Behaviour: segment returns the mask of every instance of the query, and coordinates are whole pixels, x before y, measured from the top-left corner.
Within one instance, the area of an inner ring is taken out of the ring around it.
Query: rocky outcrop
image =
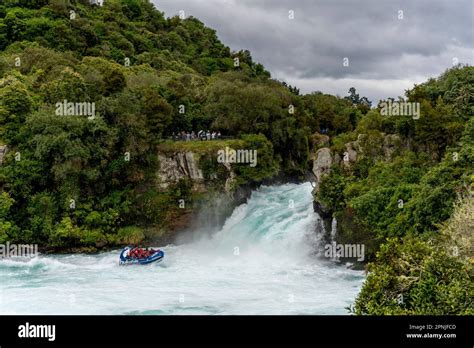
[[[329,173],[330,169],[334,162],[331,152],[330,148],[322,148],[317,151],[313,161],[313,166],[312,171],[316,179],[315,184],[315,193],[319,189],[319,185],[323,176]]]
[[[4,157],[6,155],[7,149],[8,151],[7,145],[0,145],[0,166],[3,163]]]
[[[158,185],[160,189],[166,189],[170,186],[178,182],[182,179],[188,179],[193,185],[193,190],[203,192],[208,190],[209,181],[204,177],[204,174],[200,166],[200,160],[202,159],[202,155],[201,155],[189,151],[185,152],[164,153],[158,152],[159,169],[157,174],[158,178]],[[235,194],[235,188],[236,175],[230,163],[221,163],[228,173],[224,182],[222,182],[222,193],[230,195]],[[213,172],[207,179],[211,180],[217,179],[217,174]]]
[[[346,143],[342,149],[338,152],[334,152],[330,148],[326,147],[321,148],[310,157],[313,161],[312,172],[314,176],[315,183],[313,193],[314,198],[313,205],[314,211],[321,217],[327,238],[331,229],[336,233],[334,226],[332,229],[333,213],[323,202],[318,199],[318,194],[321,182],[324,176],[329,174],[332,166],[340,166],[344,168],[350,168],[357,160],[362,155],[367,156],[381,160],[390,160],[397,152],[401,148],[408,146],[403,144],[399,136],[394,134],[387,134],[380,133],[369,136],[366,134],[359,134],[357,140]]]
[[[384,137],[383,146],[382,148],[384,156],[386,159],[390,159],[393,155],[396,149],[400,147],[402,142],[399,136],[395,134],[389,134]]]
[[[231,215],[235,207],[246,202],[253,190],[259,186],[262,182],[254,182],[242,183],[238,178],[231,164],[226,162],[218,164],[219,170],[209,170],[209,166],[217,163],[210,164],[209,152],[194,153],[196,152],[165,149],[165,151],[158,150],[158,168],[156,186],[161,191],[165,191],[183,179],[191,183],[194,196],[192,205],[188,206],[179,213],[167,227],[167,232],[152,238],[163,240],[167,237],[170,241],[185,238],[188,230],[208,232],[220,227],[225,223],[227,217]]]
[[[171,155],[158,154],[159,168],[158,172],[160,188],[166,189],[168,186],[177,182],[181,179],[188,178],[197,186],[201,185],[204,180],[203,172],[199,169],[198,160],[192,152],[179,152]]]
[[[228,178],[227,178],[224,186],[225,192],[231,192],[232,188],[235,181],[236,176],[229,163],[223,163],[223,164],[226,168],[230,174]]]
[[[361,151],[358,141],[353,141],[355,142],[350,142],[345,144],[345,151],[343,155],[343,162],[344,166],[348,167],[352,164],[356,162],[357,158],[358,151]]]
[[[365,141],[366,139],[366,134],[359,134],[357,140],[349,142],[344,145],[344,153],[333,153],[330,148],[326,147],[320,149],[310,157],[313,161],[312,173],[314,174],[315,180],[315,194],[319,189],[319,185],[323,176],[328,174],[333,165],[342,165],[346,167],[349,167],[357,161],[358,156],[364,154],[377,156],[377,154],[388,160],[392,157],[396,150],[402,146],[400,136],[393,134],[382,134],[380,138],[382,142],[378,148],[376,153],[371,152],[372,149],[364,149],[364,146],[368,146]]]
[[[335,160],[329,148],[320,148],[313,157],[313,162],[312,173],[314,174],[315,182],[313,192],[314,199],[313,204],[313,208],[316,213],[321,217],[325,231],[330,225],[332,217],[332,213],[328,207],[322,202],[318,200],[317,195],[321,181],[324,176],[329,174],[331,167],[335,164]]]

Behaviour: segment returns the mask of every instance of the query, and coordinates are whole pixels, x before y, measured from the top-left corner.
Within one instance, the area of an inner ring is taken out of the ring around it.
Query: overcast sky
[[[186,16],[196,17],[215,30],[222,41],[233,50],[249,49],[255,61],[262,63],[276,79],[283,80],[298,87],[304,93],[316,91],[344,96],[352,85],[359,93],[374,101],[404,94],[404,90],[431,77],[437,76],[456,61],[474,65],[474,0],[328,0],[152,0],[160,11],[168,17],[176,15],[182,10]],[[343,67],[344,57],[348,58],[349,66]],[[294,15],[294,19],[290,19],[290,10]]]

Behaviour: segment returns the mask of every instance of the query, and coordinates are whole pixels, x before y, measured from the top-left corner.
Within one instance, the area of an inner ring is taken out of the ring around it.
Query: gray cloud
[[[442,72],[453,64],[453,59],[473,65],[474,59],[474,37],[473,33],[474,5],[473,0],[454,0],[450,1],[432,0],[402,0],[395,2],[380,0],[364,0],[358,1],[340,0],[189,0],[154,0],[155,5],[168,16],[176,15],[182,9],[187,16],[194,16],[216,30],[221,40],[233,50],[249,49],[254,59],[265,65],[275,78],[284,80],[299,87],[304,92],[319,90],[324,92],[345,95],[350,86],[356,87],[360,93],[374,100],[401,95],[415,83],[421,82]],[[349,67],[343,67],[344,56],[349,59]],[[289,10],[294,11],[294,19],[289,19]],[[403,19],[399,19],[399,11],[403,11]]]

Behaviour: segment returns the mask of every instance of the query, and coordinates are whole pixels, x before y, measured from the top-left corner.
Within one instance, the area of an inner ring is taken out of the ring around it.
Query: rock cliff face
[[[180,152],[170,155],[158,153],[159,167],[158,174],[160,181],[160,188],[168,188],[169,185],[177,182],[181,179],[186,178],[190,179],[196,187],[201,187],[204,183],[204,177],[202,172],[199,168],[198,157],[192,152]]]
[[[314,175],[315,179],[315,183],[313,191],[314,200],[313,203],[313,208],[316,213],[321,217],[325,231],[329,231],[332,221],[332,212],[326,207],[324,203],[318,200],[317,195],[321,181],[324,176],[329,174],[331,168],[335,162],[335,159],[329,148],[322,148],[318,150],[313,158],[313,164],[312,171]]]
[[[8,150],[7,145],[0,145],[0,166],[3,163],[4,157],[7,151]]]
[[[180,216],[175,226],[170,226],[170,228],[178,233],[183,232],[192,227],[195,230],[203,229],[207,231],[222,225],[235,207],[246,202],[258,183],[235,186],[237,176],[230,163],[221,163],[222,167],[227,171],[227,175],[222,175],[218,178],[216,174],[205,174],[201,168],[201,162],[205,163],[206,160],[205,155],[188,151],[182,151],[170,152],[159,152],[158,157],[159,165],[157,175],[158,179],[157,183],[159,190],[165,190],[182,179],[187,179],[192,185],[192,190],[198,194],[200,201],[184,215]]]
[[[315,192],[318,191],[322,177],[330,172],[330,168],[334,165],[338,165],[342,163],[345,167],[349,167],[356,162],[358,157],[363,154],[370,155],[371,151],[364,151],[372,149],[364,149],[364,143],[365,135],[360,133],[357,140],[345,144],[345,148],[343,154],[335,153],[328,147],[321,148],[312,156],[313,162],[312,172],[316,178],[316,183]],[[400,138],[396,135],[388,134],[390,135],[383,135],[382,142],[379,147],[382,157],[386,159],[390,159],[394,153],[396,149],[402,146]]]
[[[401,140],[399,136],[395,134],[390,134],[392,135],[386,135],[384,138],[383,147],[383,151],[384,157],[388,159],[391,158],[396,149],[400,147],[402,144]],[[405,144],[404,146],[409,147],[409,144]]]
[[[164,189],[168,188],[171,185],[176,183],[181,179],[188,179],[192,182],[194,191],[207,191],[208,187],[202,171],[200,168],[200,156],[192,152],[188,151],[189,152],[177,152],[172,154],[158,153],[159,168],[158,172],[159,182],[159,188]],[[228,194],[232,192],[236,175],[230,164],[226,163],[221,164],[228,172],[227,178],[223,186],[224,188],[224,192]]]
[[[353,141],[355,142],[350,142],[345,144],[345,151],[343,155],[343,165],[347,167],[348,167],[357,160],[358,152],[362,152],[358,141]]]
[[[322,219],[326,231],[331,231],[333,212],[322,202],[318,200],[317,195],[319,191],[321,181],[325,175],[329,174],[332,167],[338,165],[348,168],[356,162],[358,157],[362,155],[375,156],[378,154],[380,158],[390,159],[394,155],[395,151],[401,147],[406,145],[402,144],[400,138],[396,135],[389,134],[387,135],[383,134],[378,147],[374,150],[370,145],[366,143],[366,135],[360,134],[356,140],[345,144],[343,153],[336,153],[328,147],[319,148],[316,153],[312,155],[313,164],[312,169],[312,173],[314,174],[315,182],[313,193],[314,199],[313,205],[314,211],[318,213]],[[329,139],[324,139],[324,144],[329,143]]]
[[[312,171],[316,179],[315,193],[319,189],[319,185],[323,176],[329,173],[330,169],[334,162],[331,152],[330,148],[322,148],[317,151],[313,161],[313,166]]]

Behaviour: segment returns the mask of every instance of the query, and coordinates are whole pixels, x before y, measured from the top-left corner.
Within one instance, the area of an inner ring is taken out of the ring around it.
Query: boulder
[[[343,155],[343,164],[346,166],[350,166],[351,163],[355,163],[357,159],[357,150],[361,150],[360,149],[358,142],[354,141],[355,142],[350,142],[345,144],[345,148],[346,150]]]
[[[315,158],[313,162],[313,166],[312,171],[316,179],[315,192],[317,192],[320,183],[323,176],[328,174],[333,163],[333,159],[331,154],[331,150],[328,148],[320,148],[316,153]]]

